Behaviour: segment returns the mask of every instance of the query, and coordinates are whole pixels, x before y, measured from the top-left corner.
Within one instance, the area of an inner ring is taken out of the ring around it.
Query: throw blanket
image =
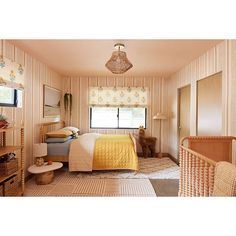
[[[135,139],[130,135],[104,135],[88,133],[88,134],[81,135],[78,139],[71,143],[70,151],[69,156],[69,171],[85,171],[100,170],[123,169],[127,169],[138,170],[138,158],[135,151]]]
[[[69,171],[92,171],[93,160],[94,148],[96,140],[100,135],[101,134],[93,133],[87,133],[80,136],[75,140],[71,143],[70,147],[69,158]]]
[[[123,169],[128,169],[137,170],[138,168],[138,158],[135,152],[134,144],[132,139],[131,139],[129,135],[101,135],[96,141],[95,152],[94,150],[93,169],[96,170],[100,170]]]

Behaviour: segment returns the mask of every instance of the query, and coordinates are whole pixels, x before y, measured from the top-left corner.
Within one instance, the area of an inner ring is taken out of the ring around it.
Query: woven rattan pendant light
[[[118,50],[113,52],[111,57],[105,65],[112,73],[116,74],[120,74],[124,73],[129,70],[129,69],[133,67],[133,66],[130,61],[129,61],[125,52],[120,50],[124,48],[124,44],[118,43],[113,46]]]

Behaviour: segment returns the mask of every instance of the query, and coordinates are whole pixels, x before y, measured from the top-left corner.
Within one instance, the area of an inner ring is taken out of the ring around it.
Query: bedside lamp
[[[167,116],[163,113],[157,113],[157,114],[153,116],[153,120],[160,120],[159,125],[159,157],[162,157],[161,146],[161,121],[167,119]]]
[[[43,157],[47,155],[47,143],[37,143],[39,144],[34,144],[33,149],[33,156],[36,157],[35,165],[37,166],[41,166],[44,165],[44,159]]]

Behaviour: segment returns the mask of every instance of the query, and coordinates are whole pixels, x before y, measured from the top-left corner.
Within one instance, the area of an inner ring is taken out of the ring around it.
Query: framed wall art
[[[43,88],[43,94],[44,98],[43,103],[43,117],[60,117],[61,111],[60,105],[62,93],[61,91],[55,88],[49,87],[51,86],[44,85]]]

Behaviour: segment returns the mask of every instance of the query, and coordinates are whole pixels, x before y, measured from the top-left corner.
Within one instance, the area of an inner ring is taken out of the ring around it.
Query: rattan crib
[[[179,191],[179,196],[190,196],[188,197],[197,196],[235,196],[236,192],[236,166],[232,164],[232,144],[236,137],[228,136],[189,136],[191,137],[186,137],[181,140],[179,151],[180,172]],[[188,146],[184,145],[187,140]]]

